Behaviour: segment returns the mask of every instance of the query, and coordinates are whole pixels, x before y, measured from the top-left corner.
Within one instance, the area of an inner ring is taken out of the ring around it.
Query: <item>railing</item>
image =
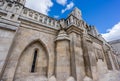
[[[53,18],[51,18],[36,11],[32,10],[28,8],[24,8],[22,12],[22,15],[21,16],[25,17],[38,22],[45,25],[53,27],[59,27],[59,21]]]
[[[57,20],[55,19],[40,13],[31,9],[25,7],[22,9],[22,13],[19,15],[25,19],[28,19],[29,21],[36,22],[40,24],[44,25],[48,27],[59,29],[60,24],[59,20]],[[79,19],[72,15],[70,15],[66,20],[65,18],[65,23],[64,23],[68,28],[70,25],[74,25],[78,27],[82,28],[86,26],[86,24],[83,20],[79,20]],[[4,10],[5,8],[5,11],[10,11],[8,10],[12,9],[12,7],[8,7],[11,5],[8,6],[7,2],[6,4],[3,4],[1,8]]]
[[[67,26],[74,25],[78,27],[82,27],[80,28],[86,27],[87,24],[82,20],[80,20],[74,16],[72,15],[70,15],[66,20]]]

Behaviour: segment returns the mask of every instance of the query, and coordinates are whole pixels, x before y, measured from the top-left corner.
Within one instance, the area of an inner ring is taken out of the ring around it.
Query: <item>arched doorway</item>
[[[48,57],[47,52],[44,46],[38,41],[36,41],[32,43],[26,47],[19,59],[18,65],[17,66],[14,80],[17,81],[26,81],[30,79],[30,78],[34,80],[35,78],[40,77],[45,77],[47,76],[48,64]]]

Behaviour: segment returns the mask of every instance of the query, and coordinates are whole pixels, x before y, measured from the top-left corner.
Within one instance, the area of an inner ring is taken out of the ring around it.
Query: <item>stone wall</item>
[[[24,7],[24,2],[23,0],[22,4],[13,0],[1,0],[0,4],[0,74],[0,80],[7,81],[62,81],[99,81],[103,75],[109,72],[109,70],[114,71],[118,71],[119,70],[118,63],[117,64],[116,56],[112,50],[111,46],[101,37],[100,39],[100,35],[96,32],[95,28],[91,28],[86,22],[82,20],[80,10],[77,8],[71,12],[75,14],[71,14],[65,19],[58,20],[45,15],[30,9]]]
[[[117,55],[118,61],[120,66],[120,39],[112,41],[111,41],[108,43],[112,46],[113,50]]]
[[[7,57],[10,50],[11,44],[12,44],[15,33],[16,32],[11,30],[5,29],[1,29],[0,27],[0,76],[1,74],[3,71],[2,71]]]
[[[54,69],[54,45],[55,47],[54,42],[56,36],[52,34],[57,34],[55,33],[57,31],[53,30],[51,30],[55,32],[54,33],[50,34],[51,33],[45,33],[45,31],[47,32],[47,30],[45,30],[43,31],[40,29],[39,28],[35,30],[31,28],[30,29],[25,27],[24,25],[24,27],[20,27],[18,31],[17,30],[16,35],[14,40],[14,44],[12,46],[11,55],[9,59],[8,65],[6,67],[5,74],[4,72],[4,77],[7,77],[7,79],[13,79],[17,65],[18,62],[19,64],[19,60],[18,60],[20,57],[25,48],[30,44],[35,41],[38,41],[43,44],[43,45],[46,49],[48,54],[49,59],[48,74],[47,72],[48,76],[51,76],[54,72],[53,73]],[[42,28],[45,28],[43,27],[39,26]],[[50,30],[52,29],[47,29]],[[34,27],[35,29],[35,26]]]

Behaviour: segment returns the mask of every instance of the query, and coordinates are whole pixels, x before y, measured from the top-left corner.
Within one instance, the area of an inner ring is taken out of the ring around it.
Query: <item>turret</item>
[[[80,20],[82,20],[82,14],[80,10],[76,7],[74,9],[70,14],[71,16],[71,14]]]

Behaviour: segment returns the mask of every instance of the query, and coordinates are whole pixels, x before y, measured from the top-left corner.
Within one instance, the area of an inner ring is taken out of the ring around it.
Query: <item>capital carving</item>
[[[70,40],[69,37],[64,29],[61,29],[58,34],[57,39],[56,37],[56,41],[59,40]]]

